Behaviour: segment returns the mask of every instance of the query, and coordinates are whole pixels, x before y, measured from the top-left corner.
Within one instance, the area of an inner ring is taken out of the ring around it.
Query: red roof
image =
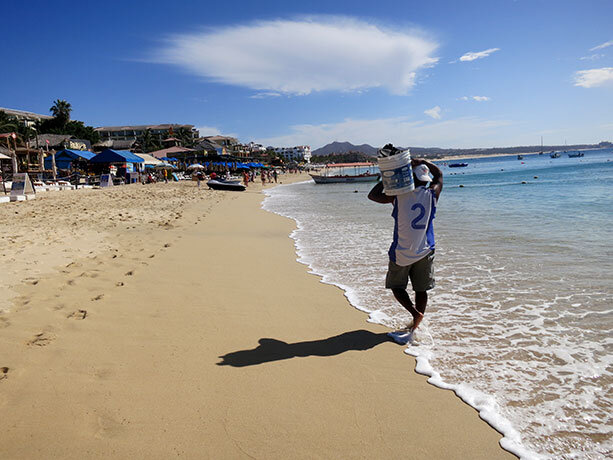
[[[152,152],[147,153],[157,158],[167,157],[173,154],[183,152],[194,152],[197,150],[185,147],[172,146],[172,147],[167,148]]]

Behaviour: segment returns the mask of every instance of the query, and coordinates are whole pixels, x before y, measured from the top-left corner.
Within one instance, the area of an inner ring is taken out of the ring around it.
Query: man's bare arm
[[[375,202],[385,204],[389,203],[393,203],[395,197],[386,195],[383,191],[383,185],[381,181],[372,188],[367,198]]]

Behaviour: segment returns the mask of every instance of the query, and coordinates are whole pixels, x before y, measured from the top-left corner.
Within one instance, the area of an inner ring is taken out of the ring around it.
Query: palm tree
[[[54,104],[50,109],[50,111],[60,124],[62,127],[66,125],[70,119],[70,114],[72,110],[71,104],[64,100],[57,99]]]
[[[157,150],[160,148],[159,142],[155,138],[151,130],[152,129],[147,128],[137,140],[140,145],[142,150],[146,153]]]
[[[0,133],[16,132],[18,128],[18,123],[15,118],[10,116],[3,111],[0,111]]]
[[[193,136],[192,132],[188,129],[184,127],[180,127],[177,132],[176,137],[178,137],[181,141],[182,145],[186,147],[193,147],[194,143]]]

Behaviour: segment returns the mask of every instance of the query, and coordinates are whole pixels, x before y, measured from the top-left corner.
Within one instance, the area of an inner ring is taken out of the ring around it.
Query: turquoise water
[[[520,162],[515,156],[462,161],[469,163],[467,168],[450,168],[441,164],[445,183],[435,218],[437,287],[432,291],[422,330],[406,352],[419,358],[417,371],[431,375],[430,383],[455,390],[461,398],[479,410],[482,417],[505,435],[501,445],[524,458],[610,458],[613,453],[612,431],[613,379],[613,255],[611,250],[613,215],[613,150],[586,151],[584,158],[551,158],[547,155],[527,155]],[[353,306],[367,313],[369,320],[394,328],[403,326],[410,318],[383,287],[388,248],[392,238],[391,206],[368,202],[366,195],[373,184],[335,184],[319,185],[310,182],[271,189],[263,207],[296,220],[299,228],[292,236],[296,241],[299,259],[327,282],[341,286]]]

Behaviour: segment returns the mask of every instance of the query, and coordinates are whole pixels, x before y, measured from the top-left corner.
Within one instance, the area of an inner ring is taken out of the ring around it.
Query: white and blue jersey
[[[392,215],[395,221],[393,241],[389,251],[390,260],[401,266],[409,266],[429,254],[435,247],[433,224],[436,208],[436,196],[432,189],[421,186],[412,191],[395,197]]]

